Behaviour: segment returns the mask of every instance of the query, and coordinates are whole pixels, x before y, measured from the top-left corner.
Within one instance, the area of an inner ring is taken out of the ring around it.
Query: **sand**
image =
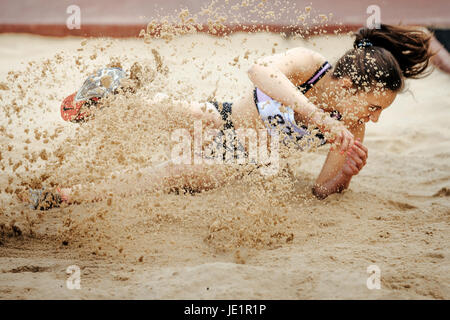
[[[219,39],[205,35],[185,35],[170,41],[154,40],[147,44],[141,39],[107,40],[98,39],[56,38],[6,34],[0,36],[1,127],[0,298],[11,299],[348,299],[450,299],[450,224],[450,132],[448,122],[450,114],[449,76],[436,69],[428,78],[407,82],[409,92],[400,95],[391,107],[382,113],[379,123],[367,125],[365,144],[369,150],[368,165],[352,181],[350,189],[321,201],[311,196],[310,189],[328,151],[326,147],[288,157],[290,171],[284,166],[279,175],[270,179],[252,175],[201,194],[135,194],[125,197],[113,197],[98,203],[86,203],[43,211],[34,211],[19,203],[13,194],[16,190],[40,181],[58,183],[98,182],[112,170],[162,162],[168,129],[180,124],[174,106],[145,104],[157,91],[201,101],[213,95],[220,101],[234,101],[252,87],[245,71],[256,58],[298,46],[305,46],[319,51],[333,62],[352,45],[349,36],[317,37],[307,41],[267,33],[241,34]],[[83,126],[65,122],[60,118],[59,106],[64,97],[76,91],[86,76],[97,68],[119,61],[126,70],[138,61],[145,73],[143,89],[133,95],[117,98],[108,110]],[[81,290],[68,290],[66,268],[75,264],[81,268]],[[381,290],[369,290],[366,284],[369,265],[377,265],[381,272]],[[158,68],[152,49],[157,50],[162,60]],[[27,71],[28,61],[37,62]],[[167,122],[157,131],[162,118]]]

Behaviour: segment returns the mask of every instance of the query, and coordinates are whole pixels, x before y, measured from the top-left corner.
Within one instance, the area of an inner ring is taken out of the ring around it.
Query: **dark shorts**
[[[212,101],[209,103],[213,104],[220,114],[224,123],[224,130],[233,129],[234,129],[234,126],[231,119],[232,107],[233,103],[225,102],[220,105],[217,101]]]
[[[223,128],[220,133],[215,139],[217,149],[221,149],[221,154],[222,152],[224,161],[226,157],[225,154],[226,151],[233,152],[233,158],[238,158],[240,153],[247,157],[245,149],[237,138],[235,132],[234,124],[231,119],[232,107],[233,103],[226,102],[220,103],[214,101],[210,101],[211,104],[213,104],[220,114],[224,123]],[[227,130],[227,132],[224,131]]]

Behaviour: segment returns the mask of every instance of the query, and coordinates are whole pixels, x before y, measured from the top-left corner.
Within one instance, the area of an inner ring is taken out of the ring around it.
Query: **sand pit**
[[[311,196],[310,189],[328,151],[327,147],[288,158],[279,175],[270,179],[254,175],[229,183],[218,189],[198,194],[162,194],[134,193],[125,197],[110,196],[106,201],[65,206],[47,211],[33,211],[17,201],[14,192],[29,185],[97,182],[114,170],[160,163],[167,155],[168,132],[183,121],[172,103],[148,104],[148,98],[159,92],[203,102],[214,96],[220,101],[235,101],[251,87],[246,71],[256,58],[298,46],[305,46],[321,52],[332,63],[351,46],[352,40],[349,36],[316,37],[307,41],[269,33],[239,34],[218,38],[201,34],[180,36],[168,43],[163,38],[146,44],[142,39],[119,40],[66,38],[62,39],[10,34],[0,36],[1,169],[0,246],[0,299],[41,299],[53,298],[210,299],[450,299],[450,251],[448,247],[450,231],[450,132],[448,124],[450,113],[449,76],[436,70],[426,79],[408,82],[410,93],[401,94],[376,124],[368,123],[365,144],[370,150],[368,165],[352,182],[350,190],[320,201]],[[120,65],[129,71],[137,61],[142,87],[136,92],[117,96],[103,112],[82,126],[66,122],[60,118],[59,105],[66,96],[76,91],[88,74],[105,65]],[[81,268],[81,290],[68,290],[66,268],[75,264]],[[366,285],[369,265],[377,265],[381,271],[381,290],[369,290]]]

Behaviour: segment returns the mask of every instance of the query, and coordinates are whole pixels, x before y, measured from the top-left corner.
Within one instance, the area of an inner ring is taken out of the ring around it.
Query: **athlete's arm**
[[[360,172],[366,163],[368,152],[367,148],[362,145],[365,131],[365,123],[349,130],[354,134],[356,140],[355,145],[343,155],[338,150],[331,148],[329,152],[326,160],[312,190],[313,194],[320,199],[324,199],[329,195],[334,193],[341,192],[348,188],[352,177]]]
[[[341,145],[341,151],[348,150],[353,144],[353,135],[338,121],[329,117],[306,98],[296,87],[308,79],[325,61],[323,56],[311,50],[304,48],[295,48],[283,53],[260,59],[250,68],[248,72],[250,80],[261,90],[272,98],[291,108],[299,114],[301,120],[304,124],[316,126],[323,132],[332,132],[336,135],[327,139],[331,142],[335,141]]]

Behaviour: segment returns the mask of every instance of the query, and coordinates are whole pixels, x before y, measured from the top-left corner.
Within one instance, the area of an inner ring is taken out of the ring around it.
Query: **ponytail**
[[[379,29],[360,28],[354,35],[355,39],[353,49],[349,50],[344,56],[340,58],[336,64],[333,74],[334,78],[346,77],[350,78],[357,89],[364,87],[376,85],[380,83],[384,87],[393,91],[400,91],[404,86],[404,78],[420,78],[429,74],[431,70],[427,70],[430,58],[434,55],[430,50],[430,46],[431,34],[417,28],[386,25],[382,24]]]
[[[354,48],[357,48],[358,43],[366,39],[370,41],[372,45],[384,48],[392,54],[398,63],[404,77],[407,78],[420,78],[428,75],[428,72],[424,72],[427,68],[432,54],[430,50],[430,46],[431,34],[425,32],[419,29],[409,27],[385,25],[382,23],[379,29],[360,28],[355,34]]]

